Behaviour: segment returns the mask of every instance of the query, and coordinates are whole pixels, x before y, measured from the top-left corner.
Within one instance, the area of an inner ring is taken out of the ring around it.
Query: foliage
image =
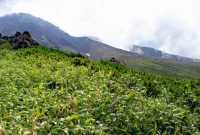
[[[15,50],[5,48],[0,50],[0,103],[0,134],[42,134],[40,135],[49,134],[136,134],[140,135],[147,134],[159,134],[163,135],[170,134],[199,134],[200,126],[200,97],[200,80],[192,80],[176,79],[169,77],[160,77],[150,74],[134,71],[107,61],[94,62],[78,54],[67,54],[61,51],[40,46]],[[9,47],[8,43],[4,42],[0,46],[5,46]]]
[[[0,39],[0,49],[11,49],[12,48],[8,42],[7,40]]]

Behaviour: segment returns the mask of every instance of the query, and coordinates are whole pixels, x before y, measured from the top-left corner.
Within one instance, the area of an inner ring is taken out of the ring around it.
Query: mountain
[[[0,33],[3,35],[10,36],[14,35],[16,31],[22,32],[25,31],[29,31],[33,38],[42,45],[46,46],[60,49],[69,52],[79,52],[82,54],[89,54],[90,58],[95,60],[104,59],[110,59],[113,57],[120,61],[124,61],[127,67],[131,68],[138,71],[142,71],[159,75],[163,76],[168,75],[173,75],[174,77],[193,78],[200,78],[200,63],[197,63],[185,61],[179,61],[175,59],[166,59],[168,60],[157,58],[144,56],[136,53],[115,48],[103,43],[98,42],[91,39],[87,37],[74,37],[65,32],[58,27],[40,18],[32,16],[32,15],[24,13],[20,13],[18,14],[13,14],[0,17]]]
[[[20,31],[21,32],[25,31],[29,31],[35,40],[37,40],[40,44],[51,47],[55,47],[57,48],[73,50],[72,48],[67,48],[70,46],[74,46],[74,44],[70,38],[72,38],[70,35],[59,29],[59,28],[48,22],[43,20],[40,18],[35,17],[29,14],[24,13],[20,13],[18,14],[13,14],[1,17],[0,20],[0,31],[2,34],[3,35],[9,36],[14,35],[16,31]]]
[[[91,49],[99,44],[101,45],[101,43],[94,41],[96,40],[101,41],[97,38],[93,37],[74,37],[63,31],[56,26],[40,18],[38,18],[26,13],[20,13],[18,14],[13,14],[1,17],[0,18],[0,32],[3,35],[9,36],[14,35],[16,31],[20,31],[21,32],[25,31],[29,31],[35,40],[39,42],[41,44],[50,47],[52,47],[68,51],[77,52],[79,52],[83,54],[88,53],[89,53]],[[94,58],[98,58],[96,57],[94,56]]]
[[[102,42],[102,40],[96,37],[90,36],[86,36],[89,38],[93,40],[98,42]]]
[[[161,58],[168,59],[172,59],[180,61],[195,62],[200,62],[200,60],[198,59],[194,59],[181,56],[171,54],[163,52],[159,50],[153,48],[147,47],[143,47],[135,45],[133,45],[131,49],[130,50],[130,51],[143,55],[152,57]]]

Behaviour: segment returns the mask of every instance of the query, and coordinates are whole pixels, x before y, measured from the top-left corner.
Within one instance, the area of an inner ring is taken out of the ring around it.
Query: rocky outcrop
[[[123,61],[116,60],[115,58],[111,58],[109,61],[116,63],[121,65],[126,66],[125,62]]]
[[[3,36],[2,39],[7,40],[8,40],[8,36]]]
[[[1,37],[0,35],[0,39],[2,39],[9,40],[9,41],[11,45],[14,49],[25,48],[31,46],[40,45],[34,40],[33,40],[29,32],[28,31],[24,31],[22,35],[20,32],[15,32],[17,33],[13,36],[8,37],[6,36]]]
[[[9,36],[9,41],[11,45],[14,49],[23,48],[30,47],[28,46],[40,45],[35,41],[33,40],[29,32],[27,31],[25,31],[25,33],[24,31],[22,35],[20,32],[16,32],[16,34],[14,36],[10,37]]]

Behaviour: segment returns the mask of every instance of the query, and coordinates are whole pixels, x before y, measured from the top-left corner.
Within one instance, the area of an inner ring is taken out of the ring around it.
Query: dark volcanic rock
[[[25,35],[31,38],[31,36],[29,32],[28,31],[24,31],[23,34],[24,35]]]
[[[25,48],[31,46],[39,45],[39,43],[38,43],[34,40],[32,38],[29,32],[28,31],[24,31],[22,35],[21,33],[17,31],[14,36],[9,36],[11,37],[5,36],[2,37],[1,32],[0,35],[0,39],[9,40],[9,41],[11,45],[14,49]]]
[[[36,41],[33,40],[29,32],[27,31],[25,31],[25,33],[24,31],[22,35],[20,32],[16,32],[16,34],[14,36],[8,37],[8,39],[11,45],[14,49],[25,48],[30,46],[39,45]]]
[[[21,33],[17,31],[15,35],[15,37],[17,37],[21,35]]]
[[[123,61],[116,60],[115,58],[112,58],[108,61],[114,62],[121,65],[126,66],[125,62]]]
[[[3,36],[2,39],[7,40],[8,40],[8,36]]]

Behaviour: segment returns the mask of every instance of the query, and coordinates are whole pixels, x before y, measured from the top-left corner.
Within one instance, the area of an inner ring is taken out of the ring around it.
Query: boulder
[[[11,45],[14,49],[25,48],[31,46],[39,45],[39,43],[38,43],[34,40],[32,38],[29,32],[28,31],[24,31],[22,35],[21,33],[17,31],[15,34],[15,35],[9,37],[7,36],[3,36],[3,38],[0,32],[0,39],[9,40],[9,41]]]
[[[3,36],[2,39],[7,40],[9,39],[8,36]]]
[[[23,34],[24,35],[29,36],[27,37],[31,37],[30,33],[28,31],[24,31]]]
[[[11,45],[14,49],[25,48],[30,46],[39,45],[35,40],[33,40],[29,32],[28,31],[24,31],[22,35],[20,32],[15,32],[17,33],[13,36],[9,37],[9,41]]]
[[[110,61],[121,65],[126,66],[125,62],[124,61],[120,61],[116,59],[113,57],[108,61]]]
[[[15,37],[17,37],[21,35],[21,33],[17,31],[15,35]]]

